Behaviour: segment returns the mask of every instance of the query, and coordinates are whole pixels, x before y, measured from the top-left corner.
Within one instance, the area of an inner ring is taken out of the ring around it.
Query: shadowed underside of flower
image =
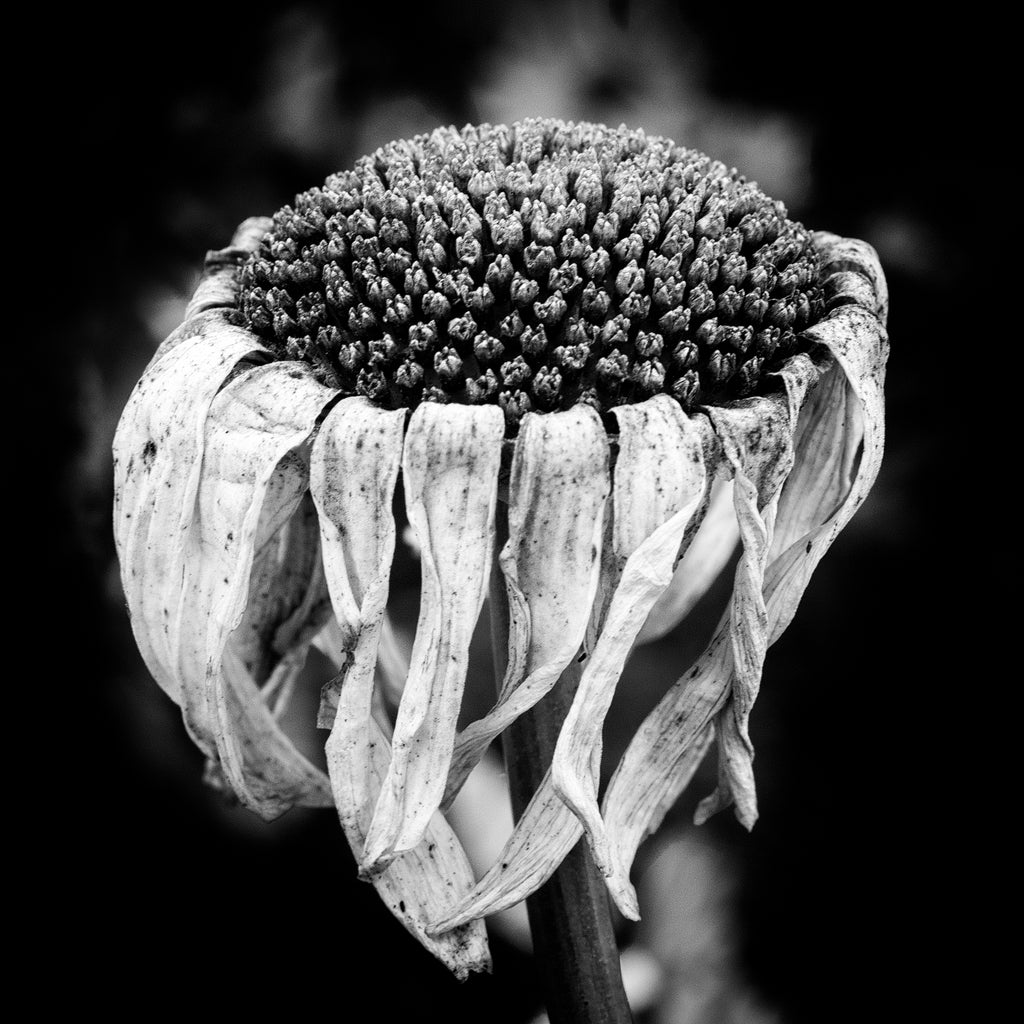
[[[246,221],[230,248],[213,254],[182,326],[161,346],[128,402],[115,439],[115,532],[133,628],[143,657],[217,774],[249,808],[270,819],[293,805],[334,806],[361,869],[406,928],[460,976],[489,964],[482,918],[535,892],[583,835],[625,916],[639,915],[628,871],[640,842],[657,827],[717,738],[719,785],[698,809],[700,819],[729,804],[748,828],[757,815],[748,724],[767,648],[788,625],[817,562],[870,490],[882,457],[886,291],[876,256],[866,243],[805,231],[753,186],[707,158],[637,132],[547,121],[444,131],[381,149],[269,219]],[[476,880],[443,812],[494,738],[545,695],[581,652],[587,659],[549,771],[492,870]],[[731,601],[709,646],[642,723],[598,804],[602,726],[630,649],[679,623],[740,544]],[[458,733],[469,648],[495,559],[509,598],[508,667],[493,709]],[[408,666],[396,659],[386,612],[395,530],[392,503],[399,474],[422,565],[421,610]],[[278,722],[311,643],[333,658],[339,674],[324,687],[318,725],[329,730],[326,777],[297,751]],[[402,696],[393,723],[374,678],[381,673]],[[508,541],[496,548],[497,503],[507,504]]]

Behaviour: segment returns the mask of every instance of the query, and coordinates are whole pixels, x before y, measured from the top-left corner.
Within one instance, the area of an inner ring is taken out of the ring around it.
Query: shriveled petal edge
[[[689,747],[723,705],[727,695],[725,683],[731,672],[731,649],[721,628],[696,666],[680,679],[643,723],[613,776],[604,801],[604,817],[619,857],[620,873],[615,882],[620,890],[631,888],[627,872],[640,842],[658,825],[685,785],[675,771],[685,758]],[[863,452],[846,498],[825,523],[794,544],[767,568],[765,583],[766,603],[769,616],[769,642],[774,642],[791,619],[816,563],[865,498],[877,475],[884,445],[883,387],[888,345],[880,315],[885,313],[885,299],[876,297],[874,310],[855,303],[841,305],[807,334],[827,349],[840,365],[861,412]],[[824,245],[837,236],[820,235],[818,243]],[[879,267],[872,275],[885,282]]]
[[[786,392],[708,410],[734,477],[734,506],[741,537],[741,551],[735,572],[729,624],[733,663],[729,702],[718,720],[719,784],[714,794],[698,808],[699,821],[732,802],[741,823],[750,830],[758,816],[752,766],[754,751],[749,736],[749,716],[758,692],[768,643],[768,619],[763,592],[764,575],[772,540],[779,496],[794,463],[794,441],[800,409],[821,374],[818,366],[806,355],[793,356],[776,376],[783,382]]]
[[[684,536],[708,496],[704,450],[712,427],[703,415],[689,417],[673,402],[659,397],[620,413],[620,452],[616,467],[615,538],[620,557],[625,559],[596,646],[588,660],[555,749],[551,773],[555,790],[583,823],[597,866],[607,876],[614,872],[597,800],[603,725],[626,659],[650,610],[670,582]]]
[[[358,863],[363,857],[366,835],[376,798],[388,772],[391,745],[386,731],[374,715],[374,675],[386,605],[395,537],[392,502],[401,456],[405,413],[380,410],[360,398],[342,400],[328,415],[314,444],[311,460],[311,490],[320,515],[324,562],[336,615],[326,634],[325,650],[339,668],[338,704],[327,746],[329,773],[341,824]],[[486,934],[482,922],[469,922],[456,931],[439,937],[428,934],[427,924],[451,909],[454,900],[469,890],[473,881],[471,869],[456,836],[439,813],[432,817],[422,841],[370,879],[387,906],[417,940],[461,979],[471,972],[491,969]]]
[[[153,366],[165,355],[197,330],[216,325],[244,326],[239,310],[240,267],[274,225],[268,217],[253,217],[245,220],[238,226],[228,247],[208,252],[200,280],[187,306],[182,324],[163,341],[151,358],[149,366]]]
[[[214,398],[241,362],[266,355],[258,339],[234,326],[206,321],[161,360],[152,362],[130,395],[118,425],[113,444],[114,476],[114,533],[123,587],[137,644],[150,672],[171,699],[180,704],[181,686],[175,664],[179,637],[172,618],[181,596],[185,542],[193,520],[200,481],[207,418]]]
[[[232,380],[213,401],[207,423],[201,478],[185,560],[185,587],[177,614],[179,637],[178,661],[184,716],[194,738],[213,741],[225,775],[242,803],[264,818],[272,819],[297,802],[325,805],[331,802],[328,778],[297,751],[261,698],[254,681],[248,675],[222,669],[230,635],[241,621],[246,604],[257,533],[264,516],[283,523],[296,511],[309,482],[303,449],[324,409],[338,397],[318,383],[304,364],[276,362],[249,370]]]
[[[599,580],[606,505],[611,488],[608,437],[596,412],[585,405],[549,414],[526,414],[515,444],[508,501],[509,537],[499,557],[506,587],[510,611],[508,664],[498,702],[484,717],[470,724],[457,738],[443,804],[448,806],[493,739],[550,691],[583,644]]]
[[[403,453],[403,477],[408,518],[420,547],[422,579],[420,614],[410,660],[410,670],[396,719],[391,763],[366,839],[363,868],[367,874],[382,869],[395,855],[418,846],[430,821],[442,802],[451,761],[468,660],[469,645],[487,590],[495,532],[495,510],[505,424],[499,407],[426,404],[418,406],[410,420]]]

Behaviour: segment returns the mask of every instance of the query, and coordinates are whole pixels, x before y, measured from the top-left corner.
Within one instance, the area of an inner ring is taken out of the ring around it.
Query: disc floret
[[[414,407],[424,401],[500,405],[513,434],[526,411],[561,411],[583,401],[601,413],[668,392],[687,410],[756,393],[770,372],[803,347],[799,334],[822,314],[818,256],[806,229],[738,172],[669,140],[621,128],[535,119],[515,125],[447,128],[383,147],[278,211],[271,230],[242,269],[241,306],[249,327],[281,358],[310,362],[322,383],[391,408]]]

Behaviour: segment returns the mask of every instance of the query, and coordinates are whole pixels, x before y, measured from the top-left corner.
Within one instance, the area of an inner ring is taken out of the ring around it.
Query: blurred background
[[[794,624],[771,652],[752,726],[762,818],[749,836],[727,813],[698,830],[689,823],[695,802],[714,785],[708,765],[636,863],[645,921],[620,930],[645,992],[640,1024],[774,1024],[901,1019],[947,991],[938,964],[910,955],[924,939],[944,946],[952,890],[934,891],[925,837],[953,852],[958,841],[941,819],[964,764],[940,709],[967,668],[972,610],[948,607],[952,528],[949,466],[968,464],[953,408],[963,397],[951,321],[976,235],[951,206],[970,207],[966,153],[983,142],[958,70],[973,45],[963,26],[912,18],[893,24],[883,3],[769,5],[567,0],[433,0],[408,10],[383,4],[267,3],[165,7],[142,18],[92,11],[55,17],[38,57],[54,98],[34,100],[24,128],[35,176],[25,194],[26,240],[37,236],[44,208],[57,232],[56,275],[33,291],[47,369],[16,397],[43,437],[42,525],[47,531],[45,584],[58,587],[61,610],[44,698],[61,787],[43,809],[34,846],[53,865],[29,945],[73,971],[80,1000],[125,1009],[128,980],[167,1003],[182,999],[244,1011],[275,997],[356,1020],[357,995],[378,1006],[377,1020],[532,1022],[542,1009],[533,964],[514,927],[494,933],[494,974],[458,984],[411,940],[357,876],[333,814],[298,811],[267,827],[201,786],[201,759],[137,654],[124,610],[111,537],[111,438],[126,397],[158,342],[179,323],[206,250],[223,246],[243,217],[272,211],[380,144],[439,126],[544,115],[641,127],[733,164],[809,226],[869,240],[879,252],[892,292],[887,456],[875,491],[819,568]],[[655,698],[684,668],[694,640],[674,634],[640,652],[627,670],[609,728],[606,760],[612,765]],[[394,600],[407,627],[415,621],[417,564],[405,552]]]

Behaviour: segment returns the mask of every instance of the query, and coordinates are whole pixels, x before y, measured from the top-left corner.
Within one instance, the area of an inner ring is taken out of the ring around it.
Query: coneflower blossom
[[[814,567],[872,487],[882,455],[886,285],[873,250],[863,242],[807,231],[752,183],[703,155],[639,131],[544,120],[444,130],[385,146],[268,218],[246,221],[229,248],[213,254],[183,323],[159,349],[129,400],[115,437],[115,533],[133,629],[143,657],[209,761],[209,773],[266,819],[297,805],[335,807],[360,868],[405,927],[460,976],[489,964],[482,918],[533,893],[584,835],[616,903],[628,918],[640,914],[628,872],[639,844],[656,827],[717,739],[718,786],[697,811],[700,819],[730,804],[748,828],[757,815],[748,724],[767,648],[790,623]],[[583,672],[549,770],[495,865],[478,881],[443,813],[489,745],[581,658]],[[630,649],[675,627],[728,562],[739,542],[732,597],[711,643],[642,723],[598,804],[602,727]],[[508,596],[508,667],[494,708],[460,732],[456,730],[472,638],[496,558]],[[398,670],[386,611],[395,534],[392,503],[399,474],[422,569],[421,605],[411,659]],[[339,673],[323,687],[318,725],[328,730],[326,775],[300,755],[277,721],[312,643],[333,658]],[[402,689],[393,725],[374,682],[378,667]],[[495,543],[499,503],[507,508],[507,542]]]

